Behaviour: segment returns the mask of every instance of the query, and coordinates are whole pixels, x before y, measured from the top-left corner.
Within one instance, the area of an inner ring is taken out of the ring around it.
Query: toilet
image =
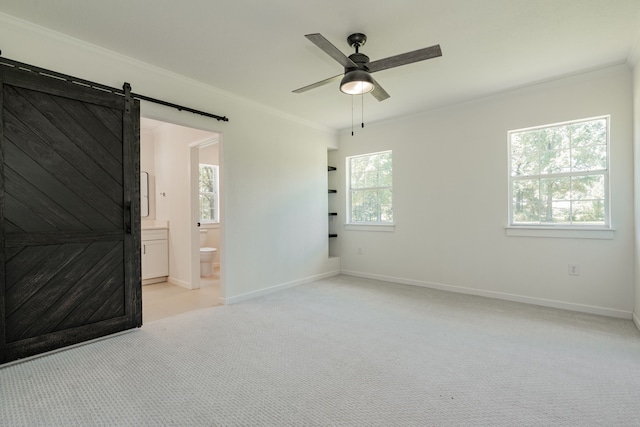
[[[207,233],[207,229],[201,229],[199,237],[200,243],[200,276],[203,277],[213,276],[213,263],[215,260],[217,249],[209,247],[203,247],[206,243]]]

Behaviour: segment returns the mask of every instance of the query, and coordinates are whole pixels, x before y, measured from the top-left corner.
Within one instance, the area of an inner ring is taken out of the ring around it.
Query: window
[[[392,151],[386,151],[377,153],[348,157],[346,163],[348,177],[347,190],[348,223],[357,224],[393,224],[392,187]]]
[[[199,164],[199,187],[200,221],[202,223],[206,223],[219,222],[219,209],[218,186],[218,165]]]
[[[518,130],[508,132],[510,164],[509,168],[510,196],[510,225],[515,226],[609,226],[608,167],[608,140],[609,116]]]

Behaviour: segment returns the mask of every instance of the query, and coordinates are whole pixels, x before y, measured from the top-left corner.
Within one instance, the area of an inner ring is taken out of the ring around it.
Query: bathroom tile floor
[[[215,278],[201,279],[201,288],[192,290],[186,289],[176,285],[166,282],[142,286],[142,298],[143,324],[197,309],[206,308],[221,305],[219,300],[220,292],[219,280]]]

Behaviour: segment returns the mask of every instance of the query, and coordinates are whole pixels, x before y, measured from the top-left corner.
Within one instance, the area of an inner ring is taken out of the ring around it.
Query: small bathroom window
[[[218,165],[199,164],[199,196],[200,218],[200,223],[219,223],[219,197],[218,174]]]

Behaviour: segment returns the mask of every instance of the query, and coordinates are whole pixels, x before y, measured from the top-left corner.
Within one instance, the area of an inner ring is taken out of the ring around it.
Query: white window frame
[[[347,221],[345,225],[345,230],[372,231],[394,231],[394,221],[384,221],[366,222],[354,221],[352,217],[352,191],[390,189],[392,196],[391,204],[392,206],[392,216],[394,216],[393,207],[393,154],[392,150],[386,150],[377,152],[361,154],[346,157],[345,161],[346,179],[346,201]],[[373,156],[390,153],[392,160],[392,183],[390,186],[376,187],[363,187],[356,189],[351,189],[351,160],[357,158]]]
[[[219,180],[219,165],[203,164],[199,164],[198,172],[200,173],[200,167],[209,167],[213,169],[213,175],[214,179],[213,192],[200,192],[200,188],[198,193],[199,221],[202,224],[218,224],[219,222]],[[200,202],[200,195],[212,195],[214,198],[215,207],[214,212],[214,218],[211,220],[205,220],[202,218],[200,218],[200,213],[202,212],[202,208]]]
[[[614,230],[611,225],[611,219],[609,178],[611,165],[610,148],[610,115],[599,116],[538,126],[507,131],[508,189],[508,218],[507,235],[514,236],[557,237],[612,239]],[[603,119],[606,121],[606,165],[605,169],[594,170],[520,176],[512,176],[512,134],[541,129],[553,128]],[[513,219],[514,215],[513,196],[514,182],[521,179],[535,179],[555,177],[582,176],[586,174],[601,174],[604,179],[604,199],[605,219],[603,224],[561,223],[554,224],[548,223],[515,223]]]

